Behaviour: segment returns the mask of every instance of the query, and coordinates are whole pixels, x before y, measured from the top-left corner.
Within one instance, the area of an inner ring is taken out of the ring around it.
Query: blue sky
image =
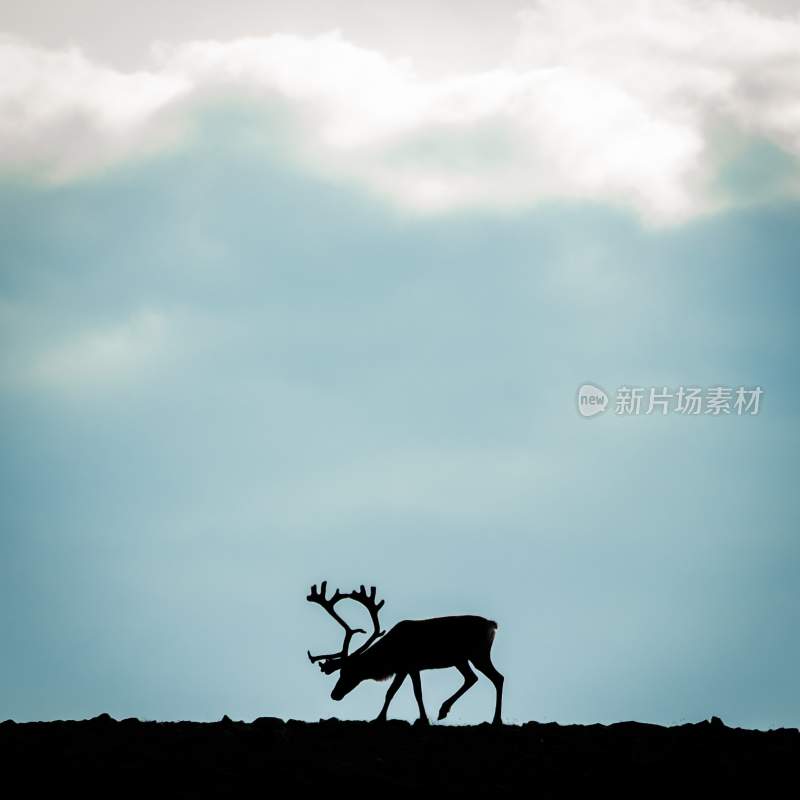
[[[384,42],[350,41],[346,3],[338,35],[321,35],[282,18],[280,31],[243,28],[216,42],[177,35],[138,69],[94,56],[95,40],[54,41],[52,31],[9,26],[0,55],[18,67],[4,82],[0,200],[0,395],[4,500],[0,508],[0,718],[48,719],[110,714],[155,719],[373,717],[386,685],[363,685],[339,705],[304,653],[338,644],[336,627],[304,599],[309,585],[324,578],[343,588],[374,582],[385,599],[384,620],[476,612],[499,621],[494,660],[506,677],[506,721],[609,722],[628,718],[670,724],[718,715],[731,725],[798,726],[800,649],[793,623],[798,604],[797,383],[798,198],[795,106],[797,22],[772,8],[666,3],[674,31],[658,55],[648,55],[658,12],[648,6],[599,36],[598,20],[577,3],[545,4],[511,21],[515,56],[490,68],[452,57],[455,73],[436,75],[395,63]],[[586,381],[603,386],[763,386],[762,408],[757,416],[579,416],[574,395]],[[489,719],[493,689],[482,682],[457,704],[448,722]],[[423,675],[429,712],[454,690],[459,675],[446,671]],[[726,53],[714,53],[712,31],[723,24],[732,36]],[[414,718],[409,688],[395,698],[394,715]],[[628,79],[632,62],[649,81]]]

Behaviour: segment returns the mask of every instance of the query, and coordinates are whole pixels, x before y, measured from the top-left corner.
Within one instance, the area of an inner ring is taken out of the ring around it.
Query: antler
[[[363,584],[358,591],[354,591],[345,596],[358,602],[365,606],[370,614],[373,626],[373,631],[367,640],[355,650],[352,656],[358,655],[368,648],[374,641],[386,632],[380,630],[379,612],[385,603],[384,599],[376,603],[376,586],[370,587],[370,592],[368,596]]]
[[[341,594],[338,587],[330,598],[326,598],[327,586],[327,581],[322,581],[320,585],[320,591],[317,591],[316,584],[312,585],[310,593],[307,597],[307,601],[316,603],[323,607],[333,619],[343,627],[345,632],[342,648],[339,653],[314,655],[307,651],[308,657],[312,664],[321,661],[320,668],[327,673],[331,672],[340,665],[340,661],[347,657],[350,640],[355,633],[365,633],[364,629],[353,629],[348,624],[335,610],[334,606],[348,595]]]
[[[361,653],[378,638],[384,634],[380,629],[378,614],[384,604],[383,600],[376,604],[375,600],[376,592],[374,585],[368,595],[363,584],[359,590],[348,593],[341,593],[338,588],[330,598],[326,598],[327,581],[322,581],[318,592],[316,585],[312,585],[307,601],[316,603],[324,608],[332,618],[343,627],[345,631],[342,648],[339,653],[314,655],[307,651],[308,657],[311,663],[321,662],[320,669],[327,674],[339,669],[343,661],[349,657],[348,650],[352,636],[356,633],[367,633],[363,629],[350,627],[346,621],[336,612],[334,607],[341,599],[351,599],[363,604],[370,614],[373,625],[373,630],[368,639],[351,655],[356,656]]]

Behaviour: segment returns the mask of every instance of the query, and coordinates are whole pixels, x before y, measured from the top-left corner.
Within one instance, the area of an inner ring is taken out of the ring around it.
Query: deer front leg
[[[418,723],[424,725],[428,725],[429,721],[424,707],[422,693],[420,674],[418,671],[410,672],[415,698],[418,705],[420,715]]]
[[[388,709],[392,699],[402,684],[406,677],[406,673],[397,673],[394,678],[387,692],[384,704],[382,709],[375,721],[386,721]]]

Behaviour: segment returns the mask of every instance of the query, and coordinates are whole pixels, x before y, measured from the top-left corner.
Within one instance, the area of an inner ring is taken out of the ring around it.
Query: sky
[[[339,630],[306,596],[311,583],[378,586],[384,628],[404,619],[473,612],[499,622],[492,658],[505,677],[504,719],[590,724],[633,719],[671,725],[719,716],[729,725],[764,728],[800,726],[798,423],[797,299],[800,288],[800,18],[792,3],[688,0],[390,3],[116,2],[0,3],[0,573],[0,719],[39,720],[111,716],[163,720],[371,718],[379,711],[387,684],[365,683],[338,704],[328,697],[334,681],[309,664],[305,653],[338,648]],[[483,679],[452,710],[447,725],[490,720],[494,689]],[[757,413],[710,413],[713,387],[762,389]],[[455,669],[422,674],[429,714],[461,683]],[[606,411],[585,417],[576,398],[587,383],[606,393]],[[707,405],[696,415],[677,410],[679,387],[699,387]],[[391,715],[412,720],[417,713],[409,685],[393,701]],[[624,388],[642,391],[640,414],[623,404]],[[650,392],[673,395],[665,413],[649,408]]]

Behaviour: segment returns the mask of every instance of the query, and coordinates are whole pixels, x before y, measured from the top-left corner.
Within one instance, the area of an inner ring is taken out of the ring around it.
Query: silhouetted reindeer
[[[464,676],[464,684],[441,705],[438,720],[444,719],[455,702],[478,681],[469,663],[486,675],[496,688],[496,702],[493,724],[501,724],[502,691],[504,679],[491,662],[490,652],[498,623],[478,616],[451,616],[420,620],[399,621],[386,635],[381,631],[378,615],[385,601],[376,602],[376,588],[372,586],[368,595],[363,584],[358,591],[342,593],[337,589],[330,598],[326,598],[327,581],[322,581],[319,592],[314,584],[306,600],[322,606],[345,630],[342,650],[338,653],[312,656],[309,650],[308,657],[312,663],[318,662],[323,673],[328,674],[339,671],[339,678],[331,694],[332,699],[339,701],[365,679],[384,680],[395,675],[376,721],[384,721],[392,699],[406,677],[410,674],[420,716],[419,723],[429,724],[423,703],[420,670],[454,667]],[[367,633],[361,629],[353,629],[335,610],[335,604],[344,599],[351,599],[363,605],[371,616],[373,630],[365,642],[352,653],[347,652],[354,633]]]

